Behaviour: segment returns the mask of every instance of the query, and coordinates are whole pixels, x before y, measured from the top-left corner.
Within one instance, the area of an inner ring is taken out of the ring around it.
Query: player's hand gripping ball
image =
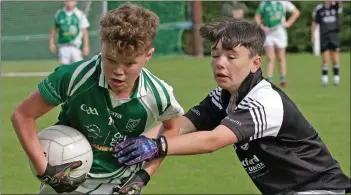
[[[118,163],[129,166],[136,164],[156,158],[166,156],[167,154],[167,142],[165,137],[161,136],[156,139],[151,139],[144,136],[138,136],[140,137],[127,139],[114,147],[115,152],[113,156],[117,159]]]
[[[74,161],[76,162],[66,163],[61,165],[53,166],[49,165],[51,164],[47,164],[47,167],[44,174],[40,176],[37,176],[41,182],[50,186],[58,193],[71,192],[75,191],[79,186],[80,185],[86,181],[86,174],[81,175],[80,177],[74,178],[70,177],[70,175],[71,171],[81,166],[83,162],[79,161]]]

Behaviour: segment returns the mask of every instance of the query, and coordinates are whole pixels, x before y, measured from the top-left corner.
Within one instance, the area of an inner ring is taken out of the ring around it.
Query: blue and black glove
[[[146,186],[150,179],[150,175],[144,170],[138,170],[140,171],[136,172],[134,176],[133,176],[120,187],[119,186],[114,188],[113,189],[113,194],[140,194],[142,189],[142,188]]]
[[[45,171],[43,175],[39,176],[37,176],[42,183],[50,186],[58,193],[71,192],[75,191],[78,187],[86,181],[86,174],[84,174],[78,178],[74,178],[70,177],[70,175],[71,171],[81,166],[83,162],[79,161],[74,161],[76,162],[66,163],[61,165],[53,166],[52,166],[48,163]]]
[[[167,141],[165,137],[161,136],[156,139],[151,139],[144,136],[140,136],[136,138],[130,138],[115,146],[114,151],[114,157],[117,158],[118,163],[129,166],[140,163],[141,162],[150,160],[156,158],[162,157],[167,155]]]

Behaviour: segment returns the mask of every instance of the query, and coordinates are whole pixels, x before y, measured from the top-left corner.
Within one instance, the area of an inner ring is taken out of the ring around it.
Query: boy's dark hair
[[[223,41],[222,42],[222,46],[224,49],[231,50],[239,45],[246,47],[249,51],[250,58],[256,55],[262,55],[263,50],[263,46],[266,38],[265,33],[260,26],[244,20],[240,20],[229,18],[223,18],[204,25],[200,29],[200,35],[206,39],[210,40],[215,48],[219,40]]]

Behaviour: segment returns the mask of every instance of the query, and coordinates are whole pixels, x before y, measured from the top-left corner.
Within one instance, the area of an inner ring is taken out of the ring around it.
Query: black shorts
[[[340,41],[339,34],[337,33],[331,33],[323,36],[321,36],[320,43],[320,45],[321,51],[322,53],[328,50],[335,51],[339,51],[340,49]]]

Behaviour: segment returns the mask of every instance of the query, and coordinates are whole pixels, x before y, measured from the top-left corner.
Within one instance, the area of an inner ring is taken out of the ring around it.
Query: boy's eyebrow
[[[113,55],[106,53],[102,55],[103,57],[108,58],[115,58]]]
[[[239,53],[237,51],[233,49],[228,49],[230,50],[226,49],[223,49],[223,50],[231,52],[236,55],[237,54]],[[216,47],[212,47],[211,50],[214,51],[218,50],[218,48]]]
[[[134,59],[129,59],[125,61],[128,63],[136,63],[136,60]]]

